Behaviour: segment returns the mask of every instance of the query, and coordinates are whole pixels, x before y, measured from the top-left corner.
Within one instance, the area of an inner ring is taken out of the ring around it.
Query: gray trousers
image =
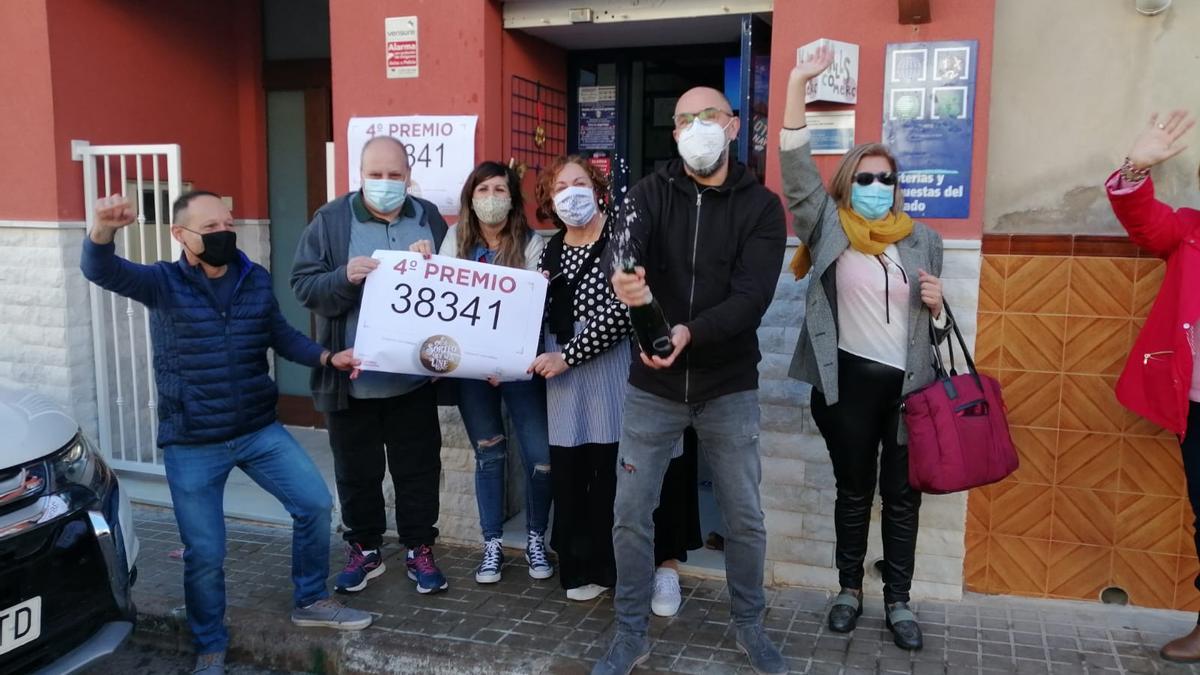
[[[724,520],[726,571],[733,620],[738,626],[758,624],[766,605],[763,584],[766,538],[760,493],[761,467],[759,452],[759,408],[757,391],[738,392],[695,405],[678,403],[629,386],[625,399],[622,435],[619,443],[613,537],[617,571],[617,583],[614,602],[620,631],[645,636],[648,625],[655,567],[653,511],[658,503],[663,479],[675,443],[689,424],[696,429],[701,453],[711,469],[716,499]]]

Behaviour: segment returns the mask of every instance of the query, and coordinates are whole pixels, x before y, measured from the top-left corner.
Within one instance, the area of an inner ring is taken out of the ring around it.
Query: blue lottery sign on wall
[[[972,149],[978,41],[956,41],[889,44],[886,51],[883,127],[883,140],[896,155],[900,165],[900,179],[905,197],[905,211],[915,218],[967,218],[970,208]]]

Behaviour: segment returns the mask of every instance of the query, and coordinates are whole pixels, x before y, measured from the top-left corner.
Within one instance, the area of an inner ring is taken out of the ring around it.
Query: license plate
[[[41,624],[41,600],[39,596],[0,611],[0,654],[6,653],[34,641],[40,636]]]

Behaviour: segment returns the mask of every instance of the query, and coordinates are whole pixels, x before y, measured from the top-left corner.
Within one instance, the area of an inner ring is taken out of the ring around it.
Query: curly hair
[[[590,180],[601,210],[606,210],[611,203],[610,184],[608,176],[580,155],[565,155],[557,158],[540,172],[535,189],[536,214],[539,220],[549,221],[559,228],[564,228],[565,224],[559,218],[554,207],[554,186],[561,171],[567,164],[577,164],[583,169]]]

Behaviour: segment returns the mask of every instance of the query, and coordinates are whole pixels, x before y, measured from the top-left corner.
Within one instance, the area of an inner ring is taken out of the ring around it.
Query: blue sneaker
[[[496,583],[501,580],[504,561],[502,546],[502,540],[498,538],[493,538],[485,541],[482,559],[475,572],[475,579],[477,583],[484,584]]]
[[[544,535],[530,530],[528,534],[525,558],[528,565],[528,572],[530,577],[538,580],[547,579],[553,576],[554,568],[548,559]]]
[[[347,561],[346,565],[335,581],[335,590],[340,593],[354,593],[365,589],[369,580],[377,577],[384,573],[386,569],[379,550],[365,552],[358,543],[347,543]]]
[[[409,578],[416,582],[416,590],[422,594],[441,592],[448,588],[448,582],[443,574],[436,565],[432,549],[427,545],[423,544],[407,552],[406,565]]]

